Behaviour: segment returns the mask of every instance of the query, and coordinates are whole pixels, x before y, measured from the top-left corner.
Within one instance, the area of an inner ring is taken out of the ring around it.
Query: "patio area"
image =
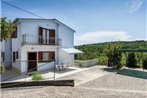
[[[83,71],[75,72],[77,73],[70,74],[66,76],[60,77],[57,79],[69,79],[73,78],[78,85],[74,87],[52,86],[32,87],[15,88],[7,89],[2,89],[2,98],[47,98],[147,98],[147,79],[140,78],[132,76],[120,74],[117,73],[119,72],[118,70],[114,70],[111,68],[106,67],[102,66],[94,66],[87,69],[83,69]],[[146,72],[145,75],[147,75]]]
[[[89,68],[82,68],[76,67],[72,66],[74,67],[67,67],[66,69],[58,71],[57,72],[56,70],[54,75],[54,70],[53,69],[51,70],[47,70],[41,71],[39,72],[45,81],[46,80],[53,80],[55,76],[55,79],[69,75],[79,72],[83,71]],[[28,74],[20,74],[19,71],[15,70],[17,69],[13,69],[11,70],[6,70],[4,74],[3,74],[1,78],[2,82],[5,81],[31,81],[32,80],[32,76]]]

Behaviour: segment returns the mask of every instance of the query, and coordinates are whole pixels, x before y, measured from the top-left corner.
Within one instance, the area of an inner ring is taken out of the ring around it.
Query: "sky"
[[[146,17],[147,19],[146,11],[147,7],[146,6],[146,0],[2,0],[17,6],[34,13],[44,18],[55,18],[59,20],[75,30],[77,31],[74,35],[74,44],[77,45],[96,43],[98,43],[110,41],[122,41],[143,40],[147,40],[147,27],[146,23],[147,23]],[[2,16],[6,16],[8,19],[13,20],[16,18],[37,18],[37,17],[12,7],[4,4],[0,2],[1,7],[0,11]]]

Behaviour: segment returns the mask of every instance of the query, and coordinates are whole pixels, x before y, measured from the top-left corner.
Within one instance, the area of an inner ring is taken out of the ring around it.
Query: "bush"
[[[43,78],[40,73],[36,72],[34,74],[33,72],[32,79],[33,80],[43,80]]]
[[[0,74],[3,74],[5,70],[4,66],[2,65],[0,65]]]
[[[127,67],[136,68],[137,68],[137,61],[135,53],[130,53],[128,54],[127,63]]]
[[[98,63],[101,65],[107,65],[107,57],[102,56],[98,58]]]
[[[144,59],[143,60],[143,65],[142,63],[143,67],[142,65],[143,69],[147,69],[147,58],[146,58]]]

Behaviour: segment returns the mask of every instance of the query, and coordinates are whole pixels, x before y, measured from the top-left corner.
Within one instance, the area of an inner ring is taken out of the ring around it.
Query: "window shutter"
[[[43,28],[41,27],[39,27],[39,43],[42,44],[43,42],[43,38],[42,40],[43,34]]]
[[[13,52],[13,62],[15,62],[15,52]]]
[[[49,41],[51,45],[55,45],[55,30],[51,29],[49,31],[50,41]]]
[[[50,60],[55,60],[55,52],[51,52],[49,53],[50,57]]]
[[[39,52],[38,55],[39,62],[43,61],[43,52]]]

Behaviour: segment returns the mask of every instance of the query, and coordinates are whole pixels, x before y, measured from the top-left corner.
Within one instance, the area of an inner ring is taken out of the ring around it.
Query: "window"
[[[5,53],[3,52],[1,52],[1,56],[2,62],[6,59],[4,59],[5,57]]]
[[[18,53],[18,51],[13,51],[13,62],[17,61],[15,60],[19,58]]]
[[[50,29],[39,27],[39,42],[40,44],[51,45],[55,45],[55,30],[54,29]]]
[[[12,34],[11,38],[17,38],[17,27],[13,27],[15,28],[15,30]]]
[[[14,52],[16,53],[16,59],[18,59],[18,51]]]
[[[50,60],[55,60],[55,52],[50,52],[50,56],[49,54],[50,57]]]
[[[16,60],[15,56],[16,58],[15,53],[15,52],[13,52],[13,62],[17,61]]]
[[[50,62],[50,61],[55,59],[55,53],[53,52],[48,52],[50,51],[46,52],[39,52],[38,55],[38,61],[41,62]]]
[[[2,38],[0,38],[1,43],[2,42]]]

